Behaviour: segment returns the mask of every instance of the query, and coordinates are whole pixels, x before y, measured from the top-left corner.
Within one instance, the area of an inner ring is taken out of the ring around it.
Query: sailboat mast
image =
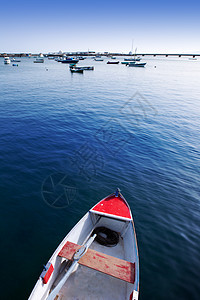
[[[133,45],[134,39],[132,39],[132,43],[131,50],[129,53],[132,57],[133,54]]]

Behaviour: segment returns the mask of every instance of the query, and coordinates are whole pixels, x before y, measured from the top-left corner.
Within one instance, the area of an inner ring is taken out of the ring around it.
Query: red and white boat
[[[35,286],[28,300],[73,300],[109,300],[114,299],[125,300],[138,300],[139,294],[139,263],[137,243],[133,219],[129,205],[118,189],[115,193],[110,195],[99,202],[91,209],[85,215],[73,228],[64,239],[58,247],[46,265]]]

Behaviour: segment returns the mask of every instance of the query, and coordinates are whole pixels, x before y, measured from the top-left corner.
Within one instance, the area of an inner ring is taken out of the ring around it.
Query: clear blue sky
[[[133,39],[133,49],[137,48],[137,52],[171,52],[175,53],[179,52],[183,53],[190,52],[200,53],[200,40],[199,36],[200,24],[200,1],[182,1],[176,0],[160,1],[156,0],[150,1],[128,1],[126,0],[118,2],[114,1],[93,1],[89,0],[81,1],[45,1],[12,1],[2,3],[0,7],[0,52],[34,52],[69,51],[87,51],[88,49],[96,51],[112,51],[128,53],[131,49]]]

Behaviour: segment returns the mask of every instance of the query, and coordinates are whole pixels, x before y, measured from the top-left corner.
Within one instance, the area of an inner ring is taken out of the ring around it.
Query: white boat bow
[[[74,299],[86,300],[100,299],[109,300],[111,299],[138,300],[139,290],[139,263],[137,243],[133,220],[130,207],[118,189],[117,192],[105,198],[96,204],[73,228],[60,244],[50,259],[37,282],[28,300],[57,300]]]

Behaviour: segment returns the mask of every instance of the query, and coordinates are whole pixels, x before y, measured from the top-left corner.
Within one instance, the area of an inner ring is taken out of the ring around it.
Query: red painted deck
[[[131,216],[129,208],[126,203],[120,195],[117,197],[116,197],[113,195],[106,198],[101,201],[95,206],[93,207],[92,211],[95,211],[107,214],[110,214],[131,219]]]
[[[85,255],[79,260],[79,264],[86,266],[93,269],[109,275],[125,281],[130,283],[134,283],[135,281],[135,263],[128,262],[124,260],[102,253],[96,251],[91,249],[88,249]],[[76,251],[81,248],[81,246],[70,242],[68,241],[63,247],[61,251],[60,251],[58,255],[67,259],[72,260],[73,260],[73,256]]]

